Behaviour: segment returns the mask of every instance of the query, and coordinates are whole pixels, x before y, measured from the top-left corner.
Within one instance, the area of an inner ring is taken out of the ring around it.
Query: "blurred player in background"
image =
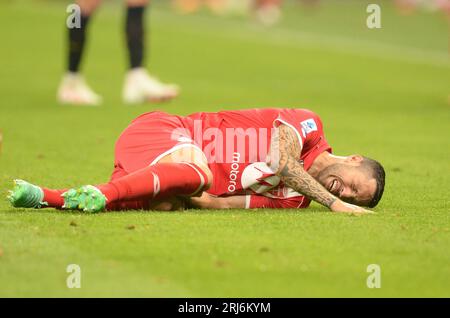
[[[227,11],[230,6],[232,5],[230,0],[174,0],[173,3],[174,7],[180,12],[186,14],[195,12],[199,10],[203,6],[205,6],[214,13],[221,14]],[[248,2],[248,0],[237,0],[241,3]]]
[[[185,13],[192,13],[198,11],[202,6],[206,6],[212,12],[216,14],[222,15],[226,14],[231,15],[242,15],[253,14],[258,21],[265,25],[275,25],[282,17],[282,5],[287,1],[279,0],[173,0],[174,7],[180,12]],[[450,16],[450,0],[394,0],[395,4],[399,12],[403,14],[409,14],[413,13],[417,10],[423,10],[431,12],[438,11],[442,11]],[[320,0],[297,0],[296,2],[302,4],[306,9],[316,7]]]
[[[128,104],[133,104],[145,102],[160,102],[172,99],[178,95],[178,87],[173,84],[165,84],[161,82],[144,68],[143,63],[145,52],[145,29],[144,25],[145,15],[145,9],[150,0],[126,0],[126,10],[125,33],[129,59],[129,69],[125,77],[123,89],[123,101]],[[99,105],[102,100],[101,96],[95,93],[88,85],[80,73],[80,65],[83,57],[87,35],[87,29],[92,15],[101,3],[101,0],[76,0],[81,10],[81,28],[68,28],[68,59],[67,72],[63,77],[58,90],[58,101],[64,104],[87,105]]]
[[[253,0],[253,10],[256,17],[258,21],[259,21],[263,24],[268,26],[276,24],[282,17],[282,13],[281,8],[284,1],[282,0]],[[318,4],[320,0],[300,0],[296,2],[300,2],[306,8],[310,8]]]
[[[174,0],[174,5],[177,10],[183,13],[192,13],[197,11],[204,5],[210,9],[213,13],[221,15],[223,14],[236,15],[246,15],[250,13],[253,14],[256,20],[267,26],[274,25],[281,19],[282,15],[281,7],[283,3],[283,0]],[[320,0],[300,0],[299,2],[307,6],[311,6],[317,4]]]
[[[421,9],[432,12],[440,10],[450,15],[450,0],[395,0],[395,3],[400,13],[405,14],[410,14],[415,12],[416,10]]]

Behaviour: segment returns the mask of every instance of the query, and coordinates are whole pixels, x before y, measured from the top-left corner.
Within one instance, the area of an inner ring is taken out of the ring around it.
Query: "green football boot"
[[[62,194],[64,201],[63,209],[76,210],[80,210],[84,212],[92,213],[96,213],[105,210],[106,204],[106,198],[101,191],[97,188],[91,185],[86,185],[76,189],[71,189]]]
[[[48,205],[48,203],[43,201],[44,196],[44,192],[41,188],[37,186],[20,179],[16,179],[14,182],[14,186],[13,190],[9,191],[8,199],[13,207],[20,208],[36,208],[36,209],[44,207]]]

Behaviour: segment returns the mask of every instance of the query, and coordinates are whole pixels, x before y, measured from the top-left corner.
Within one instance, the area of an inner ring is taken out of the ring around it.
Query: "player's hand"
[[[350,204],[338,199],[331,205],[330,209],[334,212],[354,213],[355,214],[371,214],[375,213],[369,210],[368,210],[356,205]]]

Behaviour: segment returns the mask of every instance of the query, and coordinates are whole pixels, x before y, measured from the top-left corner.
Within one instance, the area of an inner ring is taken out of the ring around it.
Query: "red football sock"
[[[119,200],[132,200],[145,197],[156,198],[164,198],[173,195],[192,195],[200,191],[208,182],[207,175],[197,165],[190,163],[160,163],[155,165],[146,167],[120,178],[115,179],[105,184],[95,186],[106,196],[109,204]]]
[[[43,201],[48,203],[48,207],[59,208],[61,208],[64,203],[64,201],[63,197],[61,197],[62,194],[68,190],[66,189],[61,189],[55,190],[41,187],[44,193],[44,196]]]

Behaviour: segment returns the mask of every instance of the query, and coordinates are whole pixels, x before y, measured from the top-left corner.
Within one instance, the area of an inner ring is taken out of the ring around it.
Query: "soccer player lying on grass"
[[[284,109],[268,108],[207,113],[202,112],[183,117],[160,112],[146,113],[137,118],[123,131],[116,144],[114,170],[108,183],[83,186],[77,189],[51,189],[36,186],[18,179],[9,197],[13,207],[37,208],[50,207],[61,209],[76,209],[88,212],[141,209],[148,210],[177,210],[184,207],[215,208],[307,208],[311,199],[337,212],[370,212],[359,206],[374,207],[383,194],[385,173],[379,162],[357,155],[339,157],[331,154],[331,148],[325,139],[321,120],[317,115],[307,109]]]

